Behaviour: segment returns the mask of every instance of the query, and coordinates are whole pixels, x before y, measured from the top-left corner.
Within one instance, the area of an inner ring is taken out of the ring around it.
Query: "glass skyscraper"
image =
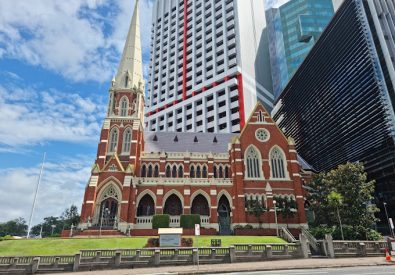
[[[289,80],[305,58],[323,30],[324,30],[334,14],[334,9],[332,0],[292,0],[278,7],[269,9],[266,13],[270,46],[270,56],[271,60],[273,87],[275,97],[277,98]]]
[[[376,180],[376,205],[382,209],[379,217],[382,225],[381,229],[388,229],[382,203],[386,201],[390,217],[395,217],[395,46],[395,20],[394,0],[345,0],[306,58],[290,80],[278,99],[272,113],[273,117],[286,136],[294,138],[298,153],[318,171],[327,171],[347,162],[363,162],[369,178]]]

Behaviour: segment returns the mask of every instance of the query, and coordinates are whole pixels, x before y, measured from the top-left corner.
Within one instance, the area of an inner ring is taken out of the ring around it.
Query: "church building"
[[[202,228],[222,234],[230,234],[236,225],[243,226],[247,224],[273,232],[278,225],[294,229],[307,226],[305,211],[305,199],[302,186],[308,171],[312,169],[298,156],[293,139],[287,139],[262,105],[258,103],[252,111],[240,134],[208,133],[156,132],[145,131],[144,116],[145,99],[140,34],[138,0],[136,5],[126,43],[118,70],[109,90],[109,102],[107,114],[101,131],[96,160],[92,168],[92,173],[85,190],[79,229],[86,230],[90,228],[105,227],[136,235],[147,233],[152,227],[152,217],[156,214],[170,214],[170,227],[179,227],[181,214],[200,214]],[[266,212],[259,218],[250,213],[249,208],[252,202],[258,202],[266,208]],[[286,203],[290,209],[288,216],[280,214]]]

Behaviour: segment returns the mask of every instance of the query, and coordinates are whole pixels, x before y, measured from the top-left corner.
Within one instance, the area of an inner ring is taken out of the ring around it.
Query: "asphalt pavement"
[[[223,275],[283,275],[342,275],[368,275],[395,274],[395,265],[393,266],[378,266],[356,267],[329,268],[315,269],[307,269],[285,270],[268,271],[246,272],[221,273],[212,273],[210,274]]]

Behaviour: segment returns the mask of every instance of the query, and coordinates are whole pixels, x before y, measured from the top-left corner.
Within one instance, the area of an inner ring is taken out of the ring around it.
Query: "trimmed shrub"
[[[7,235],[3,237],[0,237],[0,241],[11,240],[13,240],[13,237],[11,235]]]
[[[200,215],[198,214],[192,214],[190,215],[181,215],[180,220],[180,226],[183,228],[195,228],[195,224],[199,224],[200,226]]]
[[[150,248],[156,247],[159,247],[160,245],[160,243],[159,238],[149,238],[146,245],[144,246]]]
[[[383,239],[382,235],[378,232],[374,230],[369,228],[365,228],[361,226],[355,226],[343,225],[343,231],[345,240],[364,240],[377,241]],[[325,234],[331,234],[334,240],[340,240],[342,239],[340,227],[336,226],[330,226],[320,225],[320,226],[309,229],[313,236],[317,239],[324,239]]]
[[[170,222],[170,216],[166,214],[162,214],[164,215],[154,215],[152,219],[152,223],[153,229],[165,228],[169,228]]]
[[[193,239],[191,238],[182,238],[181,241],[181,246],[184,247],[192,247],[193,245]]]

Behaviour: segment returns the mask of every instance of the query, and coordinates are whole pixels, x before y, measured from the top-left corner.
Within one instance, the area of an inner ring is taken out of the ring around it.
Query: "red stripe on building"
[[[238,88],[239,106],[240,126],[240,130],[242,130],[244,128],[245,122],[245,118],[244,105],[243,80],[242,75],[241,73],[237,75],[238,84]]]
[[[186,74],[187,66],[187,26],[188,4],[188,0],[184,0],[184,28],[183,47],[183,100],[186,100],[187,98],[187,78]]]

